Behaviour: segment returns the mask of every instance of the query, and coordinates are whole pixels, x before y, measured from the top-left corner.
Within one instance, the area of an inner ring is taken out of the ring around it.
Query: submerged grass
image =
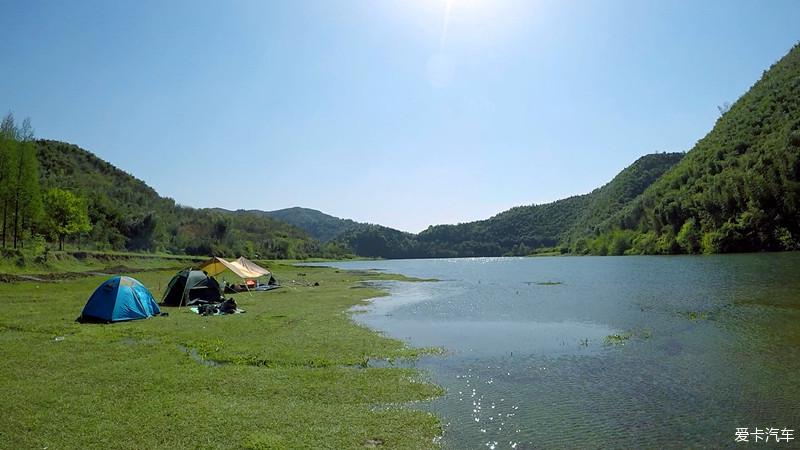
[[[640,340],[646,340],[651,338],[652,334],[651,330],[642,328],[634,328],[634,329],[606,336],[603,341],[607,345],[623,345],[633,338]]]
[[[691,321],[708,320],[712,319],[710,313],[703,311],[687,311],[685,314],[686,318]]]
[[[632,334],[628,332],[623,332],[625,333],[620,333],[609,335],[604,338],[604,343],[610,345],[624,345],[628,341],[629,341],[632,336]]]
[[[395,406],[440,395],[441,389],[423,380],[416,369],[369,366],[368,361],[413,358],[422,352],[352,323],[345,310],[383,292],[374,288],[350,289],[357,282],[378,279],[402,279],[388,274],[347,273],[325,268],[303,267],[304,281],[292,283],[298,268],[275,264],[270,267],[285,286],[277,291],[236,295],[236,301],[247,313],[230,316],[201,317],[184,308],[163,308],[170,316],[110,325],[81,325],[74,322],[89,295],[105,277],[90,277],[52,283],[0,283],[0,356],[4,363],[0,368],[0,398],[4,398],[4,414],[0,415],[0,441],[8,448],[360,448],[378,444],[382,448],[429,448],[441,430],[438,420],[428,413]],[[159,298],[173,271],[132,273]],[[198,357],[218,364],[200,364]]]

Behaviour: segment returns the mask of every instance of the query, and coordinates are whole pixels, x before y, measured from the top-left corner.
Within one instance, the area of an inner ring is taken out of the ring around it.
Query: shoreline
[[[360,281],[407,279],[399,275],[343,272],[327,268],[274,264],[270,268],[285,287],[274,292],[236,295],[236,301],[248,313],[221,317],[199,317],[183,309],[163,308],[170,316],[108,325],[82,325],[72,322],[91,293],[106,277],[92,276],[49,283],[30,281],[0,283],[0,298],[9,306],[0,313],[0,338],[5,342],[0,353],[7,363],[0,371],[6,381],[0,389],[11,413],[0,419],[3,440],[13,447],[100,447],[133,448],[173,446],[179,447],[316,448],[361,448],[372,445],[388,448],[435,448],[443,430],[440,420],[431,413],[407,408],[407,404],[440,396],[443,389],[427,381],[421,370],[395,367],[368,367],[369,360],[414,359],[425,352],[356,323],[347,309],[389,293],[376,287],[352,288]],[[130,272],[160,298],[172,271]],[[146,422],[151,434],[126,435],[126,424]],[[191,352],[223,364],[210,366],[192,359]],[[111,440],[113,436],[126,436],[121,440]],[[95,400],[85,401],[88,392]],[[300,278],[305,284],[292,284]]]

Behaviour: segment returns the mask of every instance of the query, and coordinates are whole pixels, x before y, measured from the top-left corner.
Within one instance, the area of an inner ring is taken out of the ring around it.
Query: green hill
[[[363,224],[304,208],[290,208],[276,211],[197,209],[177,205],[174,200],[162,197],[145,183],[76,146],[56,141],[30,141],[29,122],[15,128],[11,114],[4,119],[0,132],[0,160],[16,164],[3,180],[4,227],[13,226],[13,247],[53,234],[42,219],[49,211],[42,212],[39,191],[26,180],[40,178],[43,193],[54,187],[69,190],[86,200],[92,230],[71,240],[79,247],[102,250],[159,251],[181,254],[245,255],[266,258],[336,257],[351,251],[362,256],[396,258],[521,255],[548,248],[577,253],[608,254],[727,252],[800,249],[800,46],[796,46],[768,70],[756,84],[721,116],[712,130],[687,153],[663,153],[644,156],[619,173],[613,180],[592,192],[546,204],[515,207],[488,219],[462,224],[432,226],[417,235],[377,225]]]
[[[609,183],[587,195],[590,199],[566,232],[560,236],[559,243],[575,245],[575,241],[586,235],[595,233],[617,214],[633,201],[655,182],[683,159],[686,153],[661,153],[643,156],[622,171]]]
[[[459,256],[497,256],[506,254],[521,255],[529,254],[533,249],[558,246],[578,229],[588,228],[608,218],[642,192],[654,181],[681,159],[684,154],[676,153],[663,153],[644,156],[625,169],[610,182],[588,194],[571,197],[546,204],[515,207],[486,220],[452,226],[444,225],[431,227],[419,234],[419,240],[424,243],[437,255],[453,254]]]
[[[293,207],[279,210],[271,211],[248,210],[248,212],[279,220],[283,222],[288,223],[306,231],[310,236],[324,243],[330,241],[345,232],[362,225],[359,223],[349,219],[343,219],[323,213],[317,210],[299,207]]]
[[[767,71],[757,83],[719,118],[713,129],[690,150],[684,159],[611,220],[598,224],[599,233],[585,233],[583,250],[595,253],[706,253],[772,250],[794,250],[800,248],[800,44]]]
[[[455,225],[433,225],[417,236],[379,227],[351,231],[341,237],[343,243],[373,256],[396,257],[486,256],[530,254],[535,249],[555,247],[576,253],[609,254],[706,253],[800,249],[800,46],[795,46],[787,55],[763,74],[762,78],[719,119],[710,133],[698,142],[685,156],[680,153],[649,155],[641,158],[604,186],[586,195],[576,196],[547,204],[516,207],[485,220]]]
[[[432,257],[426,249],[421,247],[416,235],[379,225],[371,224],[363,224],[355,228],[352,228],[336,238],[335,242],[359,256],[394,259]]]
[[[302,258],[323,255],[319,243],[299,228],[258,214],[225,212],[221,210],[198,209],[177,205],[174,200],[162,197],[142,181],[99,158],[93,154],[74,145],[56,141],[41,140],[36,142],[41,184],[44,189],[55,188],[67,189],[86,199],[93,230],[75,243],[86,248],[105,250],[160,251],[182,254],[244,256],[268,258]]]
[[[571,236],[581,234],[581,230],[592,230],[594,226],[607,220],[642,192],[683,157],[683,153],[663,153],[644,156],[625,169],[606,185],[588,194],[571,197],[546,204],[515,207],[486,220],[452,225],[433,225],[417,235],[401,232],[387,227],[373,226],[352,229],[337,239],[357,254],[367,256],[392,258],[526,255],[535,249],[557,246],[569,241]]]
[[[418,237],[433,256],[455,257],[460,256],[501,256],[505,254],[528,254],[532,249],[555,246],[559,241],[561,236],[577,218],[579,214],[589,202],[588,194],[571,197],[546,204],[514,207],[485,220],[454,225],[440,225],[432,226],[420,233]]]

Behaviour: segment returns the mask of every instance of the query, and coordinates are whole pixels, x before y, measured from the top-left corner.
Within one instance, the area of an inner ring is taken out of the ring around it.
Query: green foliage
[[[268,212],[255,210],[249,211],[288,223],[306,231],[312,237],[323,243],[327,243],[346,232],[354,228],[364,225],[348,219],[343,219],[326,214],[316,210],[298,207],[284,209]]]
[[[528,256],[534,251],[528,247],[524,242],[517,244],[513,246],[511,250],[504,255],[506,256]]]
[[[322,257],[328,259],[342,259],[347,258],[352,256],[351,250],[347,247],[338,242],[328,242],[323,245],[322,252]]]
[[[65,238],[79,233],[89,232],[92,228],[89,220],[87,208],[84,201],[68,191],[56,188],[51,188],[45,193],[44,202],[48,214],[45,223],[45,229],[50,231],[59,241],[59,250],[63,250],[63,243]]]
[[[698,253],[702,246],[702,236],[701,231],[694,218],[689,218],[682,226],[676,238],[676,242],[684,253],[693,254]]]
[[[37,259],[37,262],[46,264],[49,252],[47,245],[46,237],[40,234],[34,234],[31,238],[29,243],[28,248]]]
[[[628,250],[626,254],[642,255],[645,254],[654,254],[658,253],[658,238],[654,232],[647,232],[643,233],[635,233],[631,241],[632,247]]]
[[[141,181],[73,145],[50,141],[38,141],[34,147],[29,121],[18,128],[10,114],[0,124],[0,209],[3,246],[9,236],[15,244],[38,232],[41,210],[38,191],[36,155],[41,167],[41,182],[44,187],[66,189],[87,200],[89,221],[93,225],[88,238],[92,248],[275,258],[342,257],[350,253],[371,257],[397,258],[529,255],[545,248],[569,249],[572,253],[605,255],[739,252],[763,250],[795,250],[800,248],[800,46],[796,46],[733,105],[725,105],[714,128],[687,153],[663,153],[644,156],[618,174],[611,182],[589,193],[541,205],[518,206],[485,220],[453,225],[432,226],[416,235],[376,225],[361,224],[300,207],[270,212],[187,208],[159,195]]]
[[[656,254],[676,254],[680,252],[680,248],[676,240],[676,236],[672,228],[668,228],[666,231],[662,232],[660,236],[656,239]]]
[[[792,236],[792,233],[787,229],[783,227],[776,227],[775,232],[776,236],[775,237],[782,247],[787,250],[796,250],[800,249],[800,243],[795,236]]]
[[[800,241],[800,46],[795,46],[786,56],[770,68],[757,83],[722,115],[711,132],[698,142],[685,158],[600,228],[600,232],[609,234],[619,227],[639,234],[634,240],[634,249],[646,253],[707,253],[797,249]],[[653,234],[657,236],[655,248],[651,246]]]
[[[354,227],[337,239],[358,255],[389,258],[501,256],[523,256],[536,253],[537,249],[562,247],[571,249],[575,253],[622,254],[631,247],[632,233],[626,232],[615,236],[595,237],[586,233],[593,233],[599,224],[609,220],[616,211],[629,202],[683,157],[682,153],[663,153],[644,156],[625,169],[610,182],[588,194],[572,197],[547,204],[515,207],[486,220],[460,224],[432,226],[416,235],[374,225]]]
[[[298,228],[255,212],[239,211],[233,212],[217,209],[197,209],[177,205],[172,199],[161,197],[143,182],[76,146],[56,141],[41,140],[36,142],[41,169],[41,183],[46,189],[57,188],[72,192],[77,196],[87,200],[89,222],[93,225],[87,236],[90,248],[100,250],[167,252],[176,254],[233,256],[276,259],[288,258],[299,259],[324,256],[325,252],[320,244]],[[342,249],[334,246],[329,248],[328,254],[342,255]]]
[[[427,254],[421,249],[415,235],[403,232],[386,227],[371,224],[357,227],[346,232],[336,240],[340,245],[352,250],[357,255],[369,257],[398,258],[414,258],[423,257]]]
[[[609,335],[604,338],[604,343],[607,345],[623,345],[629,341],[632,336],[631,332],[623,332],[625,333],[620,333]]]
[[[596,235],[600,231],[610,228],[622,228],[622,224],[615,220],[615,215],[627,206],[657,180],[682,160],[685,155],[681,153],[657,153],[642,157],[619,173],[612,181],[590,193],[591,200],[574,223],[570,227],[564,239],[568,242],[572,242],[583,237]]]
[[[609,255],[619,256],[625,254],[632,246],[633,233],[628,230],[614,230],[611,236],[608,252]]]
[[[10,240],[15,248],[22,247],[25,237],[29,237],[35,229],[42,217],[42,201],[40,191],[38,164],[30,121],[26,118],[21,127],[16,124],[12,113],[5,116],[0,125],[0,206],[2,217],[2,247],[6,246]]]

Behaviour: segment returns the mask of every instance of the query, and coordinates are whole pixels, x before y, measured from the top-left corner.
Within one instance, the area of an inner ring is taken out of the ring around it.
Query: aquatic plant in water
[[[612,345],[622,345],[630,339],[632,335],[629,331],[624,333],[621,333],[609,335],[604,338],[604,343]]]

